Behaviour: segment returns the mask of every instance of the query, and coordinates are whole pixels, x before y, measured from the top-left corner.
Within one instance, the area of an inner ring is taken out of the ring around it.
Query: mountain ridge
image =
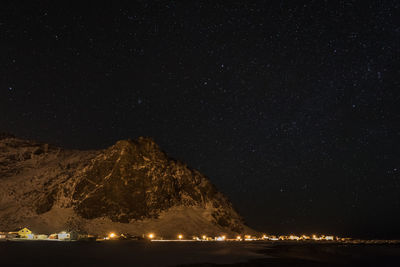
[[[231,234],[255,231],[246,226],[229,201],[207,178],[198,171],[190,168],[184,163],[169,157],[152,138],[146,137],[118,141],[107,149],[86,151],[64,149],[46,144],[16,138],[9,134],[4,138],[0,138],[0,228],[7,228],[27,225],[42,231],[69,229],[99,234],[106,231],[114,229],[135,234],[146,231],[157,231],[166,235],[173,235],[177,224],[181,226],[187,234],[198,234],[206,230],[212,234],[222,233]]]

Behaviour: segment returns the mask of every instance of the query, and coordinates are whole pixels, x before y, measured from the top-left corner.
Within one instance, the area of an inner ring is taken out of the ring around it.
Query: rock
[[[25,225],[44,231],[60,231],[67,227],[72,230],[83,231],[94,234],[102,234],[109,230],[121,229],[121,231],[135,235],[141,235],[146,231],[154,231],[168,235],[175,235],[178,227],[180,231],[188,234],[221,233],[233,234],[253,231],[248,228],[229,202],[204,175],[181,162],[168,157],[151,138],[141,137],[136,140],[122,140],[105,150],[89,151],[66,150],[30,141],[4,138],[0,142],[0,228],[5,230]],[[73,229],[76,225],[80,229]]]

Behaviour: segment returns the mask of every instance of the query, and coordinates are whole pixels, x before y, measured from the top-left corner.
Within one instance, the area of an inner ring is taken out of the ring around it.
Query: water
[[[197,266],[213,266],[223,264],[235,266],[364,266],[399,266],[400,258],[400,245],[360,245],[296,243],[246,242],[158,242],[134,241],[84,242],[27,241],[19,242],[0,242],[0,266],[132,266],[176,266],[180,265]]]

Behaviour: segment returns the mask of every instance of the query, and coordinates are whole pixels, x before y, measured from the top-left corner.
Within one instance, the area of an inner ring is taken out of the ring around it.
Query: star
[[[355,218],[365,218],[365,234],[399,231],[396,227],[389,228],[385,222],[399,225],[398,204],[391,204],[399,195],[399,141],[397,101],[396,57],[392,56],[398,45],[398,27],[393,21],[398,4],[387,0],[378,7],[361,3],[357,7],[338,4],[322,5],[307,5],[306,10],[313,18],[304,15],[303,3],[272,1],[269,6],[244,1],[239,5],[218,4],[178,5],[171,2],[167,5],[147,5],[116,7],[115,11],[93,12],[83,15],[68,6],[64,12],[41,6],[19,8],[4,6],[0,12],[14,16],[2,16],[0,27],[6,41],[2,46],[4,64],[1,77],[0,110],[0,131],[6,130],[25,137],[77,148],[82,149],[104,148],[122,138],[135,138],[142,135],[154,138],[163,150],[191,166],[196,166],[232,199],[239,212],[256,228],[280,229],[278,221],[286,220],[278,212],[284,207],[291,215],[311,206],[320,211],[319,219],[351,209],[352,202],[358,207],[351,216],[342,216],[344,228],[351,229]],[[299,230],[308,229],[308,222],[295,221]],[[274,216],[249,212],[249,205],[254,211],[269,210]],[[335,229],[335,224],[317,219],[316,223]],[[373,207],[376,214],[368,213],[367,205]],[[356,187],[359,192],[355,203],[353,193]],[[204,16],[196,12],[215,14],[217,16]],[[382,223],[376,223],[377,213]],[[23,14],[25,9],[35,11]],[[201,23],[194,18],[202,16]]]

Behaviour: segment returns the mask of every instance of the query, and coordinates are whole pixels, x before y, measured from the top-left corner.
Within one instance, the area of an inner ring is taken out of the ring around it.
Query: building
[[[310,240],[311,238],[312,237],[305,235],[303,235],[299,238],[302,240]]]
[[[70,234],[64,231],[59,233],[58,234],[58,240],[70,240],[71,238]]]
[[[273,235],[272,235],[268,237],[269,240],[274,241],[278,241],[279,239],[277,236]]]
[[[34,238],[36,240],[44,240],[48,239],[48,236],[43,234],[38,234],[40,235],[35,235]]]
[[[6,233],[6,239],[11,239],[18,238],[19,237],[18,233],[14,232],[8,232],[10,233]]]
[[[52,234],[50,235],[49,235],[48,239],[54,240],[58,239],[58,235],[56,234]]]
[[[24,228],[18,231],[18,236],[21,238],[28,238],[31,234],[32,236],[32,230],[31,232],[28,228]]]

